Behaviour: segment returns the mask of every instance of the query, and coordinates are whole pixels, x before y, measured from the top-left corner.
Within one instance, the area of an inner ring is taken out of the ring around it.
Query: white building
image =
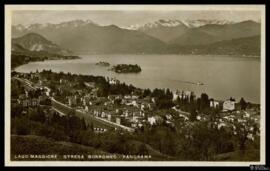
[[[120,83],[120,81],[114,78],[110,78],[112,79],[109,79],[109,84],[114,85]]]
[[[125,95],[124,98],[127,99],[131,99],[133,97],[130,95]]]
[[[222,127],[226,127],[226,124],[223,122],[222,122],[218,124],[218,129],[221,129]]]
[[[138,107],[138,105],[136,101],[134,99],[131,103],[134,107]]]
[[[67,80],[63,79],[61,79],[59,80],[60,84],[66,84],[67,82]]]
[[[107,117],[110,122],[111,120],[111,114],[108,114]]]
[[[156,121],[155,117],[148,117],[148,122],[152,125],[153,125],[157,122]]]
[[[173,101],[176,101],[179,96],[180,95],[176,92],[177,93],[173,93]]]
[[[116,124],[120,124],[119,125],[121,124],[121,119],[120,118],[116,118]]]
[[[124,116],[127,117],[129,116],[129,112],[127,110],[123,112]]]
[[[140,111],[140,116],[143,117],[145,116],[145,113],[142,111]]]
[[[230,111],[235,110],[235,101],[233,100],[226,100],[223,104],[223,110],[226,111]]]
[[[145,109],[145,105],[143,104],[141,104],[140,109],[143,110]]]
[[[132,95],[131,98],[132,99],[138,99],[140,97],[136,95]]]
[[[104,118],[106,117],[106,113],[104,111],[101,113],[101,117]]]
[[[219,102],[214,100],[210,100],[210,107],[217,108],[219,107]]]
[[[89,107],[87,106],[85,106],[85,112],[89,112]]]
[[[137,128],[138,124],[136,123],[131,123],[131,127],[136,128]]]
[[[165,116],[167,120],[172,120],[172,115],[168,114]]]
[[[173,93],[173,101],[176,101],[179,96],[179,99],[182,93],[181,92],[177,90],[177,91]]]
[[[68,102],[69,106],[76,105],[76,101],[77,103],[76,98],[76,97],[71,96],[69,97],[68,98]]]

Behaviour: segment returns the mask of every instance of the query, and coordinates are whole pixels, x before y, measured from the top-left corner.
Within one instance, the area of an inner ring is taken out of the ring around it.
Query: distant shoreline
[[[227,99],[217,99],[213,97],[210,97],[216,100],[217,101],[223,102]],[[261,103],[257,103],[249,101],[248,102],[252,105],[261,105]],[[142,88],[132,85],[133,86],[136,88],[144,90],[148,89],[148,88]],[[95,75],[87,74],[81,74],[79,75],[86,76],[93,76]],[[14,70],[12,71],[19,73],[23,73],[25,72],[21,72]],[[59,73],[62,71],[57,72],[55,71],[51,71],[54,73],[60,74]],[[67,72],[62,72],[65,74],[67,74]],[[127,83],[122,81],[121,81],[121,83]],[[100,76],[103,77],[105,78],[105,76]],[[172,90],[168,88],[168,89],[172,91]],[[189,82],[189,83],[193,84],[190,82]],[[149,90],[150,89],[152,88],[149,88]],[[189,91],[191,90],[186,90]],[[166,89],[165,87],[164,89]]]
[[[12,61],[12,55],[14,54],[11,54],[11,71],[23,65],[28,64],[34,62],[42,62],[47,61],[64,60],[70,60],[83,59],[79,56],[75,55],[64,56],[58,57],[44,57],[46,58],[39,57],[35,57],[24,55],[19,55],[16,57],[20,56],[18,57],[22,56],[26,58],[30,58],[30,60],[29,61],[25,59],[22,60],[24,61],[21,61],[14,66],[12,66],[12,63],[15,61]],[[49,59],[46,59],[47,58]]]
[[[117,56],[121,55],[125,56],[124,55],[143,56],[141,55],[146,56],[151,56],[158,55],[162,56],[162,55],[166,56],[164,55],[182,56],[188,56],[193,57],[194,55],[194,57],[198,56],[205,57],[209,57],[213,56],[218,57],[224,57],[233,58],[231,57],[238,58],[248,58],[257,59],[261,59],[261,56],[247,55],[249,56],[237,55],[223,55],[207,54],[137,54],[125,53],[127,54],[123,53],[102,53],[98,54],[94,53],[80,52],[75,52],[76,55],[81,56],[89,55],[93,56],[94,55],[98,56],[107,55],[105,56],[109,55],[114,56],[118,55]]]
[[[48,59],[50,60],[38,61],[32,61],[28,63],[25,63],[27,64],[31,63],[38,62],[61,61],[70,60],[68,59]],[[198,56],[203,58],[203,56],[209,57],[213,56],[213,58],[216,58],[212,55],[188,55],[191,57],[198,57]],[[258,61],[256,60],[261,58],[251,57],[242,57],[236,56],[236,58],[251,59]],[[174,81],[178,81],[184,83],[197,85],[196,84],[195,82],[186,81],[176,80],[172,80]],[[221,57],[227,58],[225,57],[232,58],[232,56],[224,55],[217,55],[217,58],[223,58]],[[79,56],[82,61],[83,58],[87,58],[87,57],[83,55],[83,56],[80,55],[75,53],[75,56]],[[19,67],[18,65],[16,68],[12,68],[11,71],[13,71],[20,72],[15,70]],[[260,105],[260,102],[253,102],[249,101],[251,102],[249,103],[256,104]],[[119,54],[111,54],[112,58],[114,56],[119,56]],[[90,56],[96,56],[98,57],[99,55],[90,54],[92,55]],[[109,59],[111,57],[107,54],[102,54],[108,56]],[[126,55],[130,55],[134,56],[134,54],[126,54]],[[219,101],[224,101],[219,99],[218,99],[214,98]],[[186,56],[184,55],[178,55],[184,57]],[[203,83],[204,85],[202,86],[208,85],[204,83]],[[148,88],[152,90],[155,88]],[[147,89],[143,87],[142,87],[140,88]],[[19,66],[23,66],[24,64],[23,64]],[[87,75],[92,75],[90,74],[85,74]],[[75,74],[79,74],[77,73],[72,73]],[[133,73],[128,73],[131,74],[135,74]],[[125,54],[123,54],[123,58],[124,56]],[[141,56],[143,55],[139,55],[137,56]],[[83,75],[85,75],[84,74],[80,74]],[[71,59],[74,60],[76,59]],[[53,71],[56,72],[58,71]],[[148,55],[150,55],[149,53]],[[153,56],[152,54],[151,56]],[[61,72],[60,70],[59,72]],[[120,72],[119,74],[121,74]],[[101,76],[103,76],[102,74]],[[158,88],[157,86],[156,88]]]

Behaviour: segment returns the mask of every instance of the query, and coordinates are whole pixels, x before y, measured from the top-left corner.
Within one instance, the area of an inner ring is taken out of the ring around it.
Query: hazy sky
[[[78,19],[86,20],[88,19],[93,21],[101,25],[107,25],[114,24],[120,26],[127,26],[135,24],[142,24],[160,19],[177,19],[181,20],[190,19],[215,19],[235,21],[251,20],[260,21],[260,11],[205,11],[185,11],[181,10],[175,11],[137,11],[139,10],[133,11],[101,11],[103,10],[95,11],[91,10],[83,11],[55,11],[37,10],[35,11],[14,11],[12,14],[12,24],[15,25],[20,24],[27,25],[35,23],[58,23],[71,20]]]

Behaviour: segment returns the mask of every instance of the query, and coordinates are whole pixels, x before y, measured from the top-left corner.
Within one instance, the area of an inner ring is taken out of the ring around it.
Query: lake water
[[[21,72],[27,72],[46,69],[46,70],[50,69],[53,71],[58,72],[62,71],[80,74],[95,75],[110,77],[118,79],[123,82],[142,88],[164,88],[194,91],[197,96],[204,92],[213,98],[223,100],[233,97],[238,101],[242,96],[247,101],[256,103],[260,103],[260,59],[222,56],[177,55],[79,55],[83,59],[73,60],[58,60],[39,62],[35,62],[20,66],[15,70]],[[104,61],[108,62],[112,65],[119,64],[137,64],[141,66],[143,72],[136,74],[118,74],[108,70],[108,67],[94,65],[100,61]],[[191,82],[196,83],[201,82],[205,85],[200,85],[192,84]]]

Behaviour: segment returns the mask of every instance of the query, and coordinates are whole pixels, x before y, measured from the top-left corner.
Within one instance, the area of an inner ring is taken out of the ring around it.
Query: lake
[[[16,71],[21,72],[27,72],[46,69],[46,70],[51,69],[52,71],[59,72],[61,71],[74,73],[109,77],[117,79],[128,84],[131,84],[137,87],[154,89],[155,88],[169,88],[172,90],[183,90],[194,91],[198,97],[202,93],[207,93],[211,97],[218,100],[225,100],[233,96],[238,101],[242,96],[247,101],[256,103],[260,103],[260,58],[249,58],[226,56],[216,56],[206,55],[202,56],[198,55],[77,55],[83,58],[76,60],[53,60],[41,62],[33,62],[16,68]],[[143,72],[136,74],[118,74],[108,70],[108,67],[94,65],[100,61],[104,61],[108,62],[112,65],[119,64],[139,64]],[[191,83],[198,83],[199,81],[205,85],[197,85]]]

